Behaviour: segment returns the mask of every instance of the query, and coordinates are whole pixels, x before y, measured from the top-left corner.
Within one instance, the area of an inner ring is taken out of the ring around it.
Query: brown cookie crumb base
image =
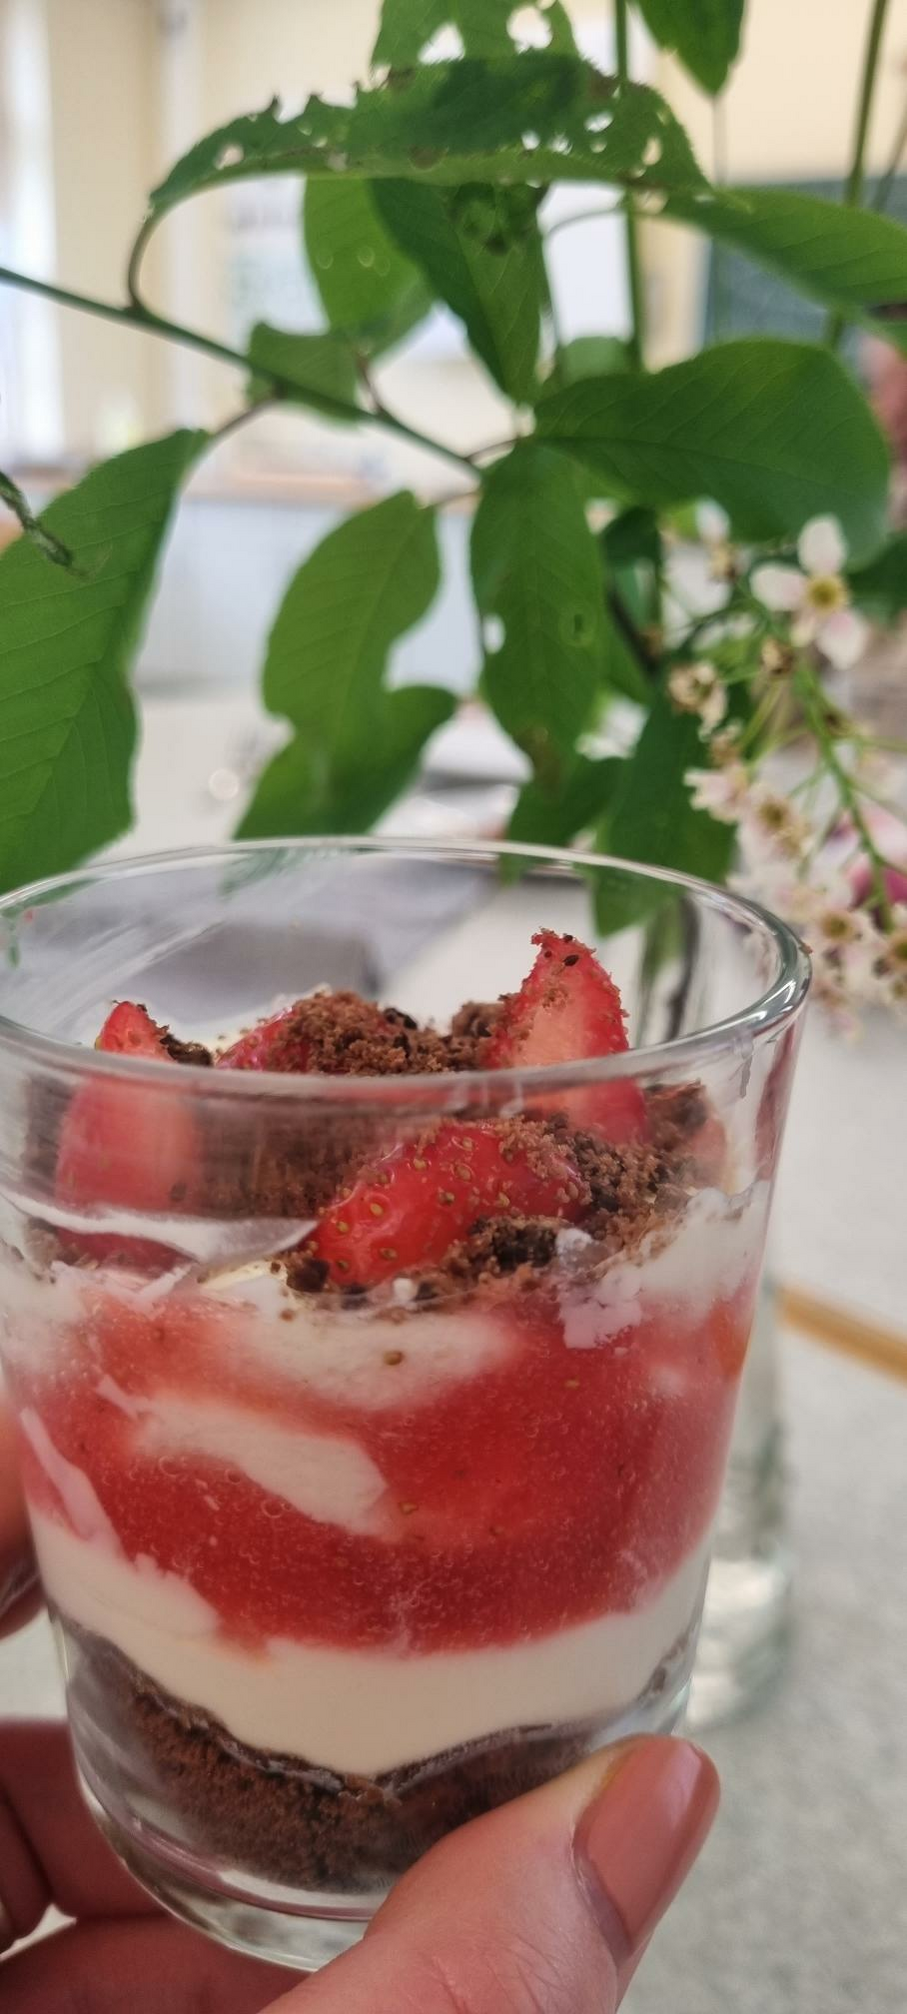
[[[131,1770],[147,1789],[150,1783],[193,1847],[216,1854],[254,1875],[295,1887],[356,1894],[387,1886],[448,1832],[547,1781],[577,1761],[594,1744],[585,1730],[522,1729],[372,1779],[335,1774],[294,1757],[254,1749],[235,1740],[219,1722],[163,1691],[107,1642],[64,1621],[65,1630],[79,1645],[76,1691],[80,1706],[129,1759]]]

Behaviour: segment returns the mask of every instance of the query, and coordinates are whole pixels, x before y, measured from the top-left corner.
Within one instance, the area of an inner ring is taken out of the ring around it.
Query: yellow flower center
[[[808,579],[806,591],[806,601],[820,615],[827,615],[847,606],[848,598],[844,582],[837,576],[813,576]]]

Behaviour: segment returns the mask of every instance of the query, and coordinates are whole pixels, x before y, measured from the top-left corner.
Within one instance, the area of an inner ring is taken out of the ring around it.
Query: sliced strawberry
[[[517,993],[504,996],[502,1009],[481,1058],[486,1067],[547,1066],[623,1053],[629,1048],[619,990],[591,950],[573,937],[542,929],[531,940],[540,947],[533,968]],[[573,1120],[600,1127],[615,1142],[643,1137],[646,1129],[644,1103],[638,1086],[628,1079],[572,1091],[566,1100]]]
[[[434,1265],[480,1218],[526,1216],[576,1220],[588,1202],[588,1191],[573,1156],[536,1122],[506,1127],[494,1124],[447,1122],[430,1138],[398,1147],[363,1170],[348,1193],[325,1211],[307,1247],[310,1255],[327,1263],[332,1284],[370,1286],[414,1267]]]
[[[82,1211],[104,1204],[151,1215],[170,1214],[183,1205],[193,1181],[198,1157],[194,1120],[184,1097],[147,1086],[100,1082],[86,1085],[73,1096],[62,1126],[55,1180],[56,1200]],[[169,1060],[164,1032],[139,1005],[122,1001],[108,1015],[95,1046],[104,1052]],[[161,1255],[157,1241],[100,1233],[72,1235],[69,1241],[76,1253],[140,1264]]]
[[[150,1016],[144,1006],[126,1001],[116,1004],[108,1016],[95,1043],[96,1049],[110,1053],[133,1054],[166,1058],[165,1032]]]
[[[295,1003],[260,1022],[245,1032],[216,1059],[216,1068],[238,1070],[272,1070],[305,1072],[309,1064],[310,1044],[291,1027],[298,1008]]]

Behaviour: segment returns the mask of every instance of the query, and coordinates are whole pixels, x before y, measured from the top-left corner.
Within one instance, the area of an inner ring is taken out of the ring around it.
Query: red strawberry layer
[[[37,1410],[57,1451],[88,1478],[128,1557],[143,1555],[188,1580],[217,1609],[229,1634],[249,1642],[281,1635],[347,1646],[469,1647],[543,1633],[610,1611],[631,1611],[702,1537],[715,1507],[751,1307],[744,1292],[693,1326],[653,1317],[596,1349],[567,1350],[552,1297],[536,1292],[481,1318],[508,1324],[510,1347],[487,1367],[424,1402],[376,1412],[326,1400],[251,1355],[240,1311],[172,1299],[165,1313],[145,1315],[101,1296],[79,1368],[68,1380],[23,1378],[15,1396]],[[212,1397],[246,1409],[251,1433],[266,1425],[348,1437],[366,1453],[388,1485],[386,1536],[361,1535],[305,1516],[225,1462],[188,1452],[143,1454],[132,1401],[163,1396],[192,1404]],[[26,1480],[33,1497],[57,1516],[64,1514],[55,1490],[26,1447]],[[420,1319],[469,1322],[469,1308]],[[407,1347],[407,1322],[392,1332]]]

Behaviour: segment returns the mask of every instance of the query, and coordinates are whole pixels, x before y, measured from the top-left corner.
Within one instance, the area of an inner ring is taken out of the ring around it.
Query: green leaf
[[[386,66],[394,70],[408,69],[417,65],[426,46],[452,18],[450,0],[383,0],[379,33],[373,49],[371,61],[374,68]]]
[[[264,672],[264,698],[271,712],[293,723],[296,738],[266,769],[239,831],[245,836],[284,831],[326,830],[335,819],[361,829],[397,794],[415,763],[425,738],[452,710],[452,696],[435,688],[408,687],[389,693],[384,684],[390,647],[425,614],[438,587],[439,573],[433,513],[420,508],[410,492],[402,492],[336,526],[305,561],[290,584],[270,636]]]
[[[270,173],[400,178],[417,173],[419,180],[457,185],[470,181],[542,184],[556,180],[597,181],[681,192],[707,187],[682,127],[656,91],[605,76],[578,57],[559,52],[530,50],[495,61],[464,60],[419,67],[371,90],[360,91],[352,107],[330,105],[313,96],[300,114],[281,119],[275,101],[261,112],[235,118],[195,144],[150,196],[150,216],[153,221],[196,192]]]
[[[384,0],[379,35],[372,56],[373,65],[401,69],[417,65],[428,43],[446,26],[460,31],[466,56],[491,57],[510,54],[513,44],[509,24],[515,10],[513,0]],[[559,0],[545,0],[544,17],[550,32],[549,49],[573,51],[576,46],[568,16]]]
[[[848,576],[850,590],[854,601],[870,614],[883,621],[889,621],[907,607],[907,531],[895,535],[877,556],[862,568],[850,569]]]
[[[293,399],[330,417],[354,423],[357,419],[355,362],[349,343],[335,332],[313,333],[285,332],[259,322],[250,333],[248,355],[251,371],[249,395],[252,400],[266,392],[271,373],[293,383]]]
[[[591,378],[543,397],[537,405],[538,434],[591,468],[612,494],[659,508],[696,498],[711,498],[725,506],[737,536],[757,540],[794,537],[810,517],[828,513],[839,518],[851,550],[859,557],[877,547],[885,528],[889,461],[886,444],[863,396],[835,356],[814,345],[759,338],[728,342],[656,373]]]
[[[464,323],[472,346],[502,389],[517,405],[529,401],[534,394],[542,308],[547,300],[547,282],[542,244],[536,216],[538,192],[522,187],[496,189],[475,184],[448,191],[411,180],[377,182],[373,189],[380,216],[400,248],[420,267],[434,291]]]
[[[618,757],[590,758],[578,753],[554,790],[546,789],[537,778],[532,778],[523,785],[511,815],[507,835],[510,841],[564,846],[599,823],[617,786],[624,761]]]
[[[632,506],[613,517],[601,532],[601,543],[610,568],[617,569],[645,563],[655,570],[662,564],[662,542],[657,517],[652,510],[639,506]]]
[[[719,92],[725,83],[730,69],[739,54],[744,0],[639,0],[640,9],[651,34],[660,47],[675,52],[690,74],[711,94]]]
[[[484,694],[503,727],[528,754],[541,778],[556,788],[563,760],[572,756],[575,740],[588,724],[596,697],[607,681],[610,637],[595,539],[588,526],[580,486],[568,460],[530,441],[518,445],[488,472],[472,529],[471,560],[476,602],[485,624],[486,647],[482,677]],[[493,626],[502,625],[502,639],[496,648]]]
[[[127,682],[176,492],[209,438],[203,433],[182,431],[104,462],[51,504],[41,520],[45,533],[72,552],[74,571],[48,567],[43,554],[27,539],[16,540],[0,557],[0,884],[4,888],[66,869],[122,832],[131,822],[129,780],[135,737],[135,715]]]
[[[68,568],[73,567],[72,555],[66,546],[52,535],[33,513],[23,492],[13,479],[0,470],[0,499],[17,519],[23,532],[50,563]]]
[[[907,349],[907,322],[880,318],[873,312],[885,304],[907,300],[907,231],[903,224],[883,215],[797,192],[743,188],[718,192],[702,191],[695,197],[669,197],[659,214],[669,221],[692,225],[779,273],[802,292],[871,327],[893,345]]]
[[[308,180],[305,187],[303,222],[306,255],[331,327],[351,338],[372,356],[400,341],[426,315],[432,300],[421,275],[384,229],[376,209],[372,185],[362,180],[336,175]]]
[[[630,757],[622,763],[620,779],[597,836],[598,847],[621,858],[691,873],[712,881],[723,881],[729,869],[735,848],[735,829],[712,819],[709,815],[693,808],[684,776],[689,768],[707,766],[704,749],[694,718],[675,712],[663,690],[657,696]],[[597,907],[600,923],[611,930],[623,927],[659,906],[663,896],[656,890],[632,886],[621,878],[602,876],[597,885]]]
[[[627,344],[619,338],[605,335],[586,335],[574,338],[557,349],[551,373],[546,381],[546,389],[560,388],[590,375],[626,371],[630,366],[630,354]]]
[[[655,513],[643,507],[633,506],[615,516],[599,535],[600,550],[611,595],[637,631],[643,633],[658,626],[659,608],[658,588],[663,559],[661,534]],[[631,647],[630,638],[624,637],[624,660],[613,675],[614,683],[626,696],[647,707],[651,704],[653,693],[650,668],[641,663]]]
[[[242,838],[307,833],[341,833],[367,830],[406,788],[418,765],[420,755],[429,737],[451,716],[456,706],[456,696],[441,688],[412,685],[382,694],[370,716],[368,739],[337,751],[329,761],[309,752],[300,737],[274,758],[260,778],[256,793],[237,831]]]

